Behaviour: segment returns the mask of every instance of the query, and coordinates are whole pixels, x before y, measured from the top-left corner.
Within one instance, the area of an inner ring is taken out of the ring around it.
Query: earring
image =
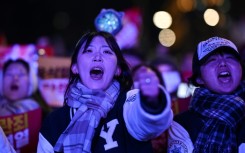
[[[78,69],[77,71],[76,65],[72,65],[71,69],[73,73],[74,74],[78,74]]]

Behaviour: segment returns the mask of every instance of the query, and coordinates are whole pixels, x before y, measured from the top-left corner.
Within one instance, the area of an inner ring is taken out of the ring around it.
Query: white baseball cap
[[[198,45],[197,51],[198,55],[198,59],[199,61],[201,60],[209,54],[216,50],[217,48],[222,47],[228,47],[232,49],[230,50],[235,52],[234,53],[239,55],[238,49],[237,48],[235,44],[229,40],[225,39],[226,38],[216,37],[212,37],[204,41],[201,41]]]

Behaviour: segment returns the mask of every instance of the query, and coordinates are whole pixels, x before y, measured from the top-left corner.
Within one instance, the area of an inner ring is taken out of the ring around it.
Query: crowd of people
[[[191,153],[211,153],[216,152],[221,153],[245,153],[245,103],[244,60],[234,42],[225,38],[213,36],[197,44],[196,49],[192,56],[192,71],[189,77],[182,72],[171,57],[164,55],[147,62],[136,54],[124,53],[113,34],[97,30],[84,33],[76,44],[71,60],[68,85],[64,94],[63,106],[55,109],[44,110],[43,103],[36,97],[37,91],[33,90],[32,76],[29,63],[19,58],[5,61],[1,71],[0,104],[0,121],[1,125],[0,134],[0,152],[13,153],[35,153],[52,153],[57,152],[72,153],[131,153],[135,152],[146,153],[164,153],[168,152]],[[178,96],[179,85],[183,82],[195,87],[192,94],[183,98]]]

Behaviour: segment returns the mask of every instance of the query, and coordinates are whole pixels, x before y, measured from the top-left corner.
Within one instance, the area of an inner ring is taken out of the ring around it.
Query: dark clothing
[[[126,93],[122,93],[124,94],[120,94],[112,110],[108,113],[106,118],[101,120],[99,125],[96,129],[95,134],[92,145],[91,150],[92,153],[100,153],[104,152],[109,153],[152,153],[152,147],[150,141],[139,141],[135,139],[128,133],[123,116],[123,105],[125,101],[126,97]],[[69,124],[71,120],[70,113],[70,106],[64,106],[50,114],[50,115],[44,122],[40,132],[49,142],[53,147],[56,143],[59,137]],[[107,134],[108,137],[107,140],[102,137],[102,133]],[[112,139],[108,139],[111,137],[112,135]],[[112,129],[115,128],[115,131]]]

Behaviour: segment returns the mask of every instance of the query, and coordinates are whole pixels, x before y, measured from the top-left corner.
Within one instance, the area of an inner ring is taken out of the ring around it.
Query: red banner
[[[39,85],[38,87],[40,91],[42,96],[46,102],[50,107],[59,107],[63,106],[64,100],[64,96],[65,92],[68,82],[69,75],[70,61],[71,63],[70,58],[64,57],[40,57],[38,61],[39,69],[38,68],[39,80]]]
[[[38,109],[31,111],[25,113],[8,116],[0,116],[0,125],[5,133],[5,134],[17,153],[36,153],[37,146],[38,140],[38,136],[41,125],[42,117],[42,112],[41,108],[38,108]]]

